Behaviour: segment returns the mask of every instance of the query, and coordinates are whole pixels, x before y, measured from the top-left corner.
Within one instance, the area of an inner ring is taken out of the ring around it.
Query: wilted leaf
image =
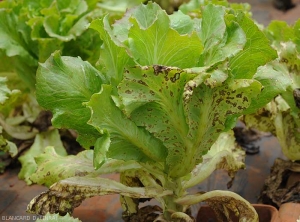
[[[172,194],[172,191],[147,187],[143,188],[139,187],[129,187],[124,185],[120,183],[109,179],[97,177],[98,178],[88,177],[73,177],[61,181],[51,186],[49,190],[35,197],[30,203],[27,208],[27,212],[44,215],[48,212],[51,213],[59,213],[60,215],[64,215],[67,213],[72,213],[75,207],[79,206],[83,200],[97,195],[118,194],[135,198],[147,198],[160,197]]]
[[[229,215],[231,211],[232,212],[239,217],[239,221],[248,222],[258,222],[258,216],[255,210],[251,204],[240,196],[239,195],[229,191],[214,190],[203,194],[198,194],[188,195],[182,198],[177,199],[176,202],[183,205],[192,205],[201,202],[207,202],[216,213],[217,217],[220,221],[230,221]]]

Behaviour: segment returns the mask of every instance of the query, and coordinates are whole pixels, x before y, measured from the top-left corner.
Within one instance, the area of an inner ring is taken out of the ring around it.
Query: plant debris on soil
[[[271,172],[269,176],[266,180],[260,197],[259,202],[272,205],[278,208],[282,205],[281,204],[289,202],[300,203],[300,163],[294,162],[288,160],[284,160],[279,158],[276,159],[272,168],[271,167]]]

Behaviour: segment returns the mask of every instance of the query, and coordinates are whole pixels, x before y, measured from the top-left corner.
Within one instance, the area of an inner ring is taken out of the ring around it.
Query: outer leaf
[[[176,202],[183,205],[190,205],[195,204],[199,202],[206,201],[215,211],[220,221],[229,221],[229,211],[233,212],[237,216],[239,216],[239,221],[252,222],[258,222],[258,216],[255,210],[251,204],[240,196],[239,195],[229,191],[214,190],[203,194],[198,194],[188,195],[182,198],[177,199]]]
[[[156,188],[144,187],[146,188],[136,187],[129,187],[124,185],[120,183],[109,179],[97,177],[98,178],[88,177],[73,177],[61,181],[55,184],[47,191],[34,198],[30,203],[27,208],[27,212],[44,215],[48,212],[53,213],[61,213],[59,214],[71,213],[75,207],[79,206],[84,199],[92,197],[97,195],[118,194],[135,198],[148,198],[159,197],[168,195],[172,194],[172,191],[165,190]]]
[[[244,114],[253,113],[260,108],[261,108],[271,101],[273,98],[282,93],[286,91],[288,87],[292,84],[291,78],[287,78],[288,74],[288,70],[281,64],[280,64],[276,61],[273,62],[268,64],[262,67],[258,68],[257,72],[254,76],[254,78],[260,82],[263,86],[262,92],[261,93],[256,100],[253,100],[250,107],[246,110],[245,110]]]
[[[98,175],[112,173],[116,173],[125,171],[129,169],[139,169],[141,166],[135,162],[130,161],[126,162],[119,160],[108,160],[99,170],[95,171],[92,160],[93,160],[93,150],[86,150],[81,152],[75,156],[73,155],[64,156],[58,155],[53,147],[46,147],[44,153],[36,157],[35,160],[38,167],[35,173],[30,176],[30,180],[35,183],[42,184],[46,185],[48,187],[55,183],[59,181],[70,177],[90,175]]]
[[[101,132],[105,130],[109,133],[111,142],[107,157],[124,160],[135,160],[143,162],[150,161],[156,161],[160,162],[164,161],[167,154],[167,151],[160,141],[155,138],[148,132],[143,129],[136,126],[134,122],[125,117],[121,110],[116,106],[111,97],[112,86],[106,85],[102,85],[102,90],[98,93],[93,95],[87,104],[92,111],[92,116],[89,123]],[[101,105],[97,102],[101,100]]]
[[[189,36],[187,35],[181,35],[170,27],[170,21],[165,11],[157,10],[155,14],[150,16],[139,13],[156,5],[149,4],[149,5],[139,7],[140,11],[135,11],[135,17],[129,18],[132,25],[128,34],[128,46],[134,59],[141,65],[159,65],[174,66],[182,68],[194,67],[197,63],[198,57],[202,51],[202,44],[195,32]],[[147,15],[149,15],[150,10],[147,10]]]
[[[239,13],[236,20],[245,33],[247,40],[246,44],[243,50],[230,60],[230,66],[233,76],[238,79],[248,78],[252,78],[256,71],[259,66],[263,65],[277,57],[276,50],[272,49],[268,40],[264,35],[258,28],[250,18],[241,13]]]
[[[237,80],[225,82],[222,86],[211,88],[203,84],[193,89],[192,88],[193,94],[191,98],[186,100],[185,108],[188,118],[190,129],[187,137],[193,142],[194,152],[190,153],[196,163],[201,160],[202,155],[206,153],[217,139],[221,132],[228,128],[228,124],[230,124],[231,119],[242,114],[244,110],[248,108],[252,100],[260,93],[261,87],[260,83],[254,80],[248,80],[244,79],[242,80]]]
[[[2,134],[2,128],[0,125],[0,152],[3,151],[10,154],[11,157],[13,157],[17,155],[18,151],[18,150],[15,144],[5,139]],[[1,173],[2,170],[0,170]],[[0,168],[1,169],[1,166]]]
[[[58,214],[52,214],[48,213],[41,219],[37,219],[36,222],[59,222],[57,221],[62,222],[80,222],[82,221],[77,218],[76,219],[71,216],[68,214],[64,215],[66,216],[61,216]]]
[[[276,131],[276,136],[278,139],[282,148],[283,154],[288,158],[293,161],[295,161],[300,160],[300,149],[299,124],[299,119],[295,119],[289,112],[278,112],[276,115],[274,123]]]
[[[257,110],[256,113],[244,115],[242,118],[246,125],[251,128],[255,128],[263,132],[270,132],[274,134],[276,133],[276,130],[274,124],[275,113],[277,112],[276,103],[275,105],[274,101],[269,102],[266,106],[262,108]]]
[[[37,164],[35,163],[34,158],[44,152],[45,147],[51,145],[55,146],[56,152],[57,152],[61,155],[65,156],[67,154],[60,139],[60,136],[57,129],[52,131],[50,131],[38,134],[35,138],[33,145],[30,148],[25,154],[20,157],[19,158],[20,163],[21,161],[22,166],[21,170],[18,175],[20,179],[24,179],[29,186],[33,182],[28,178],[35,172],[37,168]]]
[[[189,149],[191,144],[186,137],[188,130],[188,126],[186,122],[183,106],[183,93],[185,84],[195,75],[188,74],[183,70],[176,68],[161,66],[146,66],[144,67],[136,67],[125,71],[125,78],[119,86],[119,93],[124,104],[126,112],[137,125],[146,127],[147,130],[154,134],[155,137],[159,138],[168,149],[168,156],[167,163],[169,170],[173,170],[178,174],[178,169],[174,169],[174,165],[180,165],[183,172],[189,168],[189,163],[183,164],[186,151],[190,153]]]
[[[55,52],[47,61],[39,66],[37,73],[37,89],[36,93],[39,104],[43,107],[52,111],[53,113],[53,117],[52,121],[53,125],[59,128],[70,128],[76,130],[79,134],[77,140],[86,148],[93,146],[99,134],[93,127],[87,124],[90,117],[90,110],[83,105],[83,103],[88,101],[92,95],[100,90],[101,84],[105,82],[104,78],[101,73],[94,68],[87,62],[82,61],[80,58],[66,57],[61,57],[58,52]]]
[[[240,169],[245,167],[244,161],[245,153],[235,142],[235,138],[232,131],[229,133],[224,133],[220,134],[219,138],[213,145],[206,155],[203,156],[203,162],[195,167],[195,168],[191,173],[190,179],[184,183],[183,187],[186,189],[196,185],[200,183],[210,176],[212,172],[218,169],[223,169],[228,171],[228,173],[233,180],[236,172]]]

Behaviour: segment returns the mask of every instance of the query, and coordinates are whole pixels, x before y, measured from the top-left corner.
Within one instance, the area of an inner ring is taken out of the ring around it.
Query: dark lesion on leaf
[[[159,75],[161,72],[162,74],[165,68],[165,66],[155,65],[153,65],[154,73],[155,75]]]
[[[148,86],[147,83],[142,80],[139,80],[138,83],[144,85],[144,86]]]
[[[174,76],[170,78],[173,83],[180,79],[180,74],[181,74],[179,71],[177,74],[176,72]]]
[[[157,76],[157,75],[165,73],[165,74],[169,72],[170,71],[170,67],[159,65],[153,65],[154,74]]]

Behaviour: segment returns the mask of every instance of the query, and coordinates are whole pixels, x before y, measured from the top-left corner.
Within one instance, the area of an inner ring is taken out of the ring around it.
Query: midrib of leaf
[[[190,152],[189,153],[189,161],[192,161],[194,158],[194,160],[198,158],[197,151],[201,150],[201,145],[203,138],[203,137],[211,124],[207,124],[211,121],[212,103],[212,102],[209,97],[208,99],[209,96],[205,96],[206,98],[202,98],[202,100],[206,103],[204,104],[200,107],[205,109],[202,111],[202,115],[198,122],[199,123],[200,123],[196,132],[194,135],[192,147]]]
[[[162,102],[160,105],[164,108],[165,112],[169,115],[170,118],[168,119],[171,121],[171,125],[174,126],[174,127],[180,136],[181,141],[183,142],[184,146],[183,148],[187,151],[188,151],[192,144],[191,143],[187,138],[188,131],[188,127],[186,123],[183,118],[178,118],[178,116],[184,116],[180,114],[176,116],[177,112],[173,112],[173,110],[178,110],[178,107],[174,106],[174,104],[172,103],[167,103],[171,101],[164,99],[166,97],[161,97]],[[178,106],[181,107],[181,104]],[[167,108],[170,107],[172,108]]]

